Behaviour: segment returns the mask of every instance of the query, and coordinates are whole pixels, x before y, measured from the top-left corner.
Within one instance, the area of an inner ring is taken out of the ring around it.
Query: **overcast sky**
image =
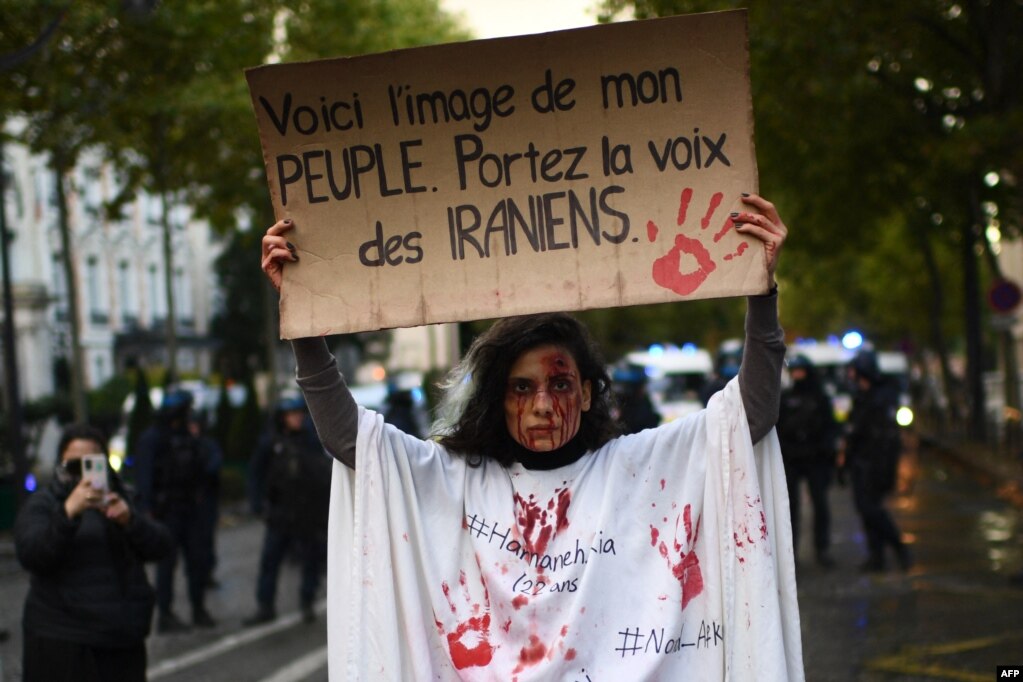
[[[592,25],[596,23],[596,8],[600,0],[441,0],[442,7],[450,12],[463,15],[469,28],[480,38],[489,38],[545,32]]]

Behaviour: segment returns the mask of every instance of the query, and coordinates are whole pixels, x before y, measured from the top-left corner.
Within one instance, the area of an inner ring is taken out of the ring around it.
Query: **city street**
[[[1007,575],[1023,566],[1023,513],[968,477],[955,461],[944,461],[929,449],[907,455],[901,471],[901,494],[891,500],[897,524],[912,547],[916,565],[906,575],[899,572],[889,556],[890,571],[884,574],[862,574],[857,570],[867,551],[851,501],[851,488],[832,487],[830,498],[834,517],[833,538],[837,568],[826,572],[812,563],[809,518],[804,519],[803,569],[799,573],[799,593],[806,679],[843,682],[939,680],[994,681],[996,665],[1016,665],[1023,657],[1023,589],[1009,587]]]
[[[805,519],[799,582],[805,668],[807,680],[873,682],[924,680],[986,681],[995,679],[996,665],[1020,664],[1023,653],[1023,590],[1008,586],[1007,575],[1023,566],[1023,514],[930,450],[904,459],[901,494],[891,501],[898,523],[913,547],[916,564],[907,575],[893,568],[888,573],[865,575],[857,570],[865,551],[849,488],[835,486],[831,491],[836,568],[828,571],[814,565],[809,544],[810,518]],[[264,627],[244,629],[240,623],[254,608],[253,590],[262,526],[250,518],[228,515],[219,536],[219,587],[210,593],[209,608],[218,620],[217,628],[176,635],[154,635],[149,640],[150,680],[179,681],[309,681],[326,679],[325,618],[322,611],[316,625],[303,624],[297,614],[297,568],[289,565],[279,586],[279,619]],[[20,611],[28,581],[12,557],[9,534],[0,546],[0,625],[11,637],[0,646],[4,682],[20,680]],[[186,616],[182,585],[178,591],[178,614]]]

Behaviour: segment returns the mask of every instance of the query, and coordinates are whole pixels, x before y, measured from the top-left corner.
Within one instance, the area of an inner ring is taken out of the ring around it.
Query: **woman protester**
[[[328,612],[331,675],[341,679],[490,680],[725,679],[727,670],[734,679],[802,679],[802,668],[784,474],[773,426],[776,420],[785,345],[777,319],[777,294],[774,286],[767,295],[748,298],[745,353],[739,376],[699,414],[635,434],[619,436],[611,416],[611,384],[603,357],[584,326],[567,314],[553,313],[502,319],[475,340],[462,363],[450,375],[432,440],[418,440],[385,423],[381,416],[356,405],[322,338],[293,340],[298,379],[324,446],[335,458],[331,507]],[[757,195],[742,195],[750,210],[731,214],[740,235],[761,240],[771,281],[787,230],[773,205]],[[279,291],[284,265],[298,263],[297,248],[288,240],[293,221],[281,220],[263,238],[262,269]]]
[[[58,444],[59,461],[51,484],[32,495],[21,510],[14,526],[17,558],[32,576],[24,608],[23,679],[27,682],[97,682],[146,680],[146,638],[149,633],[155,599],[143,563],[156,560],[172,551],[172,539],[166,528],[134,510],[119,478],[107,465],[107,488],[93,487],[93,480],[83,476],[83,456],[98,454],[107,457],[106,439],[101,431],[85,424],[66,427]]]

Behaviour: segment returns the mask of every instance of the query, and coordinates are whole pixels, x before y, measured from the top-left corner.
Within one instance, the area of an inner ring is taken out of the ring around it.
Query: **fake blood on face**
[[[576,362],[570,353],[556,346],[543,345],[524,352],[514,362],[509,372],[504,405],[507,428],[513,439],[522,446],[535,452],[547,452],[559,449],[577,434],[581,420],[581,413],[590,407],[590,384],[581,380]]]

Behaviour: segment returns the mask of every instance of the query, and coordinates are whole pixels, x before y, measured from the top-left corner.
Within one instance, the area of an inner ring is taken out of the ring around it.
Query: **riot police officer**
[[[275,411],[274,429],[262,439],[252,460],[250,471],[250,502],[255,513],[264,515],[266,525],[256,589],[257,612],[244,623],[254,625],[271,621],[276,617],[276,589],[281,565],[289,552],[296,549],[301,561],[300,601],[303,618],[307,623],[315,620],[313,605],[325,566],[327,529],[330,487],[333,460],[323,449],[311,424],[302,397],[289,397],[281,400]]]
[[[777,430],[781,446],[788,487],[794,547],[798,550],[801,512],[801,481],[806,481],[813,508],[813,541],[817,564],[825,568],[831,568],[835,565],[830,553],[830,512],[827,493],[834,470],[838,432],[831,401],[821,384],[815,367],[805,355],[799,354],[788,361],[788,369],[792,384],[782,392]]]
[[[205,606],[205,590],[210,561],[208,546],[205,540],[207,523],[204,516],[204,495],[212,493],[205,483],[208,476],[209,463],[205,461],[206,451],[188,428],[193,401],[192,393],[181,388],[166,391],[153,425],[141,435],[137,446],[136,475],[140,509],[147,512],[170,529],[175,541],[175,550],[157,564],[157,631],[163,633],[179,631],[188,628],[173,612],[173,585],[179,550],[183,553],[193,626],[212,627],[216,624]]]
[[[846,465],[850,474],[855,506],[860,517],[868,545],[868,556],[861,568],[866,571],[882,571],[885,567],[885,548],[892,547],[901,570],[908,570],[912,562],[910,553],[891,515],[884,505],[884,500],[895,488],[899,455],[901,451],[901,436],[896,419],[898,404],[898,390],[882,378],[875,352],[862,349],[850,362],[849,371],[855,393],[846,433]]]

